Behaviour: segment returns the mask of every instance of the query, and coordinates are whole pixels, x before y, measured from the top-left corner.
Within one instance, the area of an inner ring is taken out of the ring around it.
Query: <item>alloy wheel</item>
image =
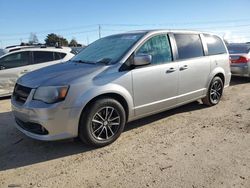
[[[214,81],[211,87],[210,94],[210,98],[212,103],[217,104],[219,101],[222,95],[223,88],[221,87],[223,87],[220,81],[216,80],[217,81]]]
[[[103,140],[107,140],[115,136],[119,129],[121,120],[120,116],[118,112],[115,108],[110,106],[106,106],[97,111],[93,117],[91,123],[91,132],[95,139],[105,141]]]

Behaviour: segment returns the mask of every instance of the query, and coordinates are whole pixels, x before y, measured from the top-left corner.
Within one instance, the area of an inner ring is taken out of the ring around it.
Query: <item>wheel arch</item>
[[[85,106],[83,108],[81,113],[83,113],[86,109],[87,108],[96,101],[103,98],[111,98],[117,100],[123,107],[125,111],[126,115],[126,121],[128,120],[129,114],[129,105],[125,98],[121,95],[117,93],[113,92],[109,92],[111,93],[104,93],[96,96],[87,102]]]
[[[224,85],[225,83],[225,72],[223,68],[219,67],[218,67],[212,71],[209,77],[209,80],[207,84],[207,89],[208,89],[210,85],[212,80],[213,80],[213,78],[217,76],[221,78],[223,82]]]

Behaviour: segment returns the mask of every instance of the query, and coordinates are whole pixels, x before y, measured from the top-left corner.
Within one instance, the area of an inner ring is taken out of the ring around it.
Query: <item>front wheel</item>
[[[207,95],[206,97],[202,99],[203,104],[205,104],[209,106],[212,106],[218,104],[222,96],[223,92],[224,85],[222,79],[219,77],[214,77],[212,81],[211,82],[210,86],[208,90]]]
[[[113,142],[119,137],[123,130],[125,125],[126,119],[126,114],[124,109],[122,105],[117,101],[111,98],[102,98],[89,105],[85,111],[83,111],[80,122],[79,129],[79,136],[81,140],[87,144],[92,146],[99,147],[105,146]]]

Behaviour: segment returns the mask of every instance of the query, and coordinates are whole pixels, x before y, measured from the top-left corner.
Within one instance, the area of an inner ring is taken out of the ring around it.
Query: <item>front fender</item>
[[[134,114],[134,109],[133,98],[130,93],[127,89],[119,85],[112,83],[111,83],[104,86],[93,87],[82,94],[78,96],[74,103],[74,107],[81,107],[82,109],[83,110],[86,105],[93,99],[99,96],[106,94],[117,94],[124,98],[127,103],[128,107],[128,120],[135,115]],[[79,115],[81,115],[80,113]]]

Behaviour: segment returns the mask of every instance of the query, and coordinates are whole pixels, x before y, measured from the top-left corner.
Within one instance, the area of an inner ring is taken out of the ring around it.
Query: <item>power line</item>
[[[57,32],[68,31],[78,29],[86,29],[93,28],[97,26],[117,27],[136,27],[155,26],[175,26],[182,25],[180,26],[187,25],[199,25],[210,24],[229,23],[236,23],[241,22],[250,21],[250,17],[245,19],[226,20],[209,21],[205,21],[181,22],[172,22],[160,23],[142,24],[111,24],[107,23],[99,24],[94,24],[78,26],[73,27],[69,27],[58,29],[54,29],[37,31],[36,33],[47,33],[53,31],[53,32]],[[26,32],[22,33],[4,33],[0,35],[2,36],[7,36],[26,35],[30,33]]]
[[[175,26],[171,29],[179,29],[180,27],[181,26],[186,25],[185,29],[202,30],[214,30],[220,30],[231,29],[229,30],[231,33],[235,32],[234,35],[239,35],[239,33],[250,33],[250,24],[239,24],[239,22],[241,22],[250,21],[250,19],[243,19],[239,20],[227,20],[200,22],[167,23],[153,24],[94,24],[82,26],[75,27],[71,27],[59,29],[54,29],[53,32],[57,31],[59,35],[65,32],[67,36],[72,35],[80,35],[88,33],[98,33],[99,38],[103,37],[102,36],[102,31],[114,33],[115,32],[126,32],[126,31],[138,29],[138,27],[145,27],[142,29],[145,29],[151,26],[150,30],[151,29],[155,29],[151,27],[154,26],[165,26],[173,24]],[[0,37],[1,41],[11,41],[18,40],[21,38],[24,40],[28,40],[28,38],[22,36],[30,34],[30,32],[28,33],[4,34],[0,34]],[[42,30],[44,31],[36,32],[39,37],[46,37],[48,33],[45,34],[45,32],[51,32],[52,30]],[[119,27],[123,28],[127,27],[131,29],[116,29],[114,28]],[[225,31],[217,31],[217,33],[223,33],[227,32],[227,30]],[[195,25],[204,25],[204,27],[195,27]],[[217,26],[214,25],[221,23],[227,23],[226,25],[221,24]],[[205,26],[205,24],[214,24],[211,26]],[[76,29],[81,29],[80,31],[76,31]],[[246,38],[247,36],[243,35],[245,36],[241,36]],[[71,31],[69,32],[66,33],[66,31]],[[229,25],[227,24],[232,23]],[[86,28],[91,28],[89,29]],[[12,36],[17,36],[15,37]]]
[[[92,28],[97,26],[97,24],[90,24],[92,25],[87,25],[83,26],[71,27],[58,29],[42,30],[35,33],[48,33],[54,31],[52,32],[57,32],[66,31],[78,29],[88,28]],[[27,35],[31,33],[29,32],[25,32],[23,33],[6,33],[0,34],[2,36],[11,36],[16,35],[14,36],[19,35]]]

